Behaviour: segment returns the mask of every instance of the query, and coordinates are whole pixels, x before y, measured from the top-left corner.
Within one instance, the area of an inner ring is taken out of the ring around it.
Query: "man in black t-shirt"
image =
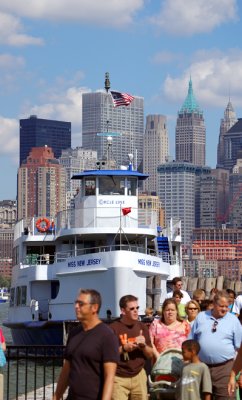
[[[117,363],[119,360],[119,352],[117,339],[110,328],[99,320],[98,314],[101,304],[101,295],[93,289],[81,290],[75,304],[75,309],[77,318],[83,325],[70,332],[64,357],[64,363],[57,385],[53,400],[60,400],[69,385],[69,389],[68,400],[102,400],[100,399],[110,400],[112,392],[113,384]]]
[[[147,326],[138,320],[138,298],[132,295],[125,295],[120,300],[121,318],[110,325],[111,328],[119,339],[119,345],[120,361],[117,368],[112,396],[112,400],[116,400],[133,398],[141,400],[147,400],[147,377],[144,369],[145,361],[153,356],[153,351]]]

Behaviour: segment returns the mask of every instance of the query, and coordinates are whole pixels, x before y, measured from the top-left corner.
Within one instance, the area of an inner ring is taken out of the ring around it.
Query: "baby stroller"
[[[148,377],[148,383],[149,389],[150,399],[175,399],[178,385],[181,377],[183,365],[183,359],[181,350],[172,348],[166,350],[162,353],[160,355],[153,367],[151,373]]]

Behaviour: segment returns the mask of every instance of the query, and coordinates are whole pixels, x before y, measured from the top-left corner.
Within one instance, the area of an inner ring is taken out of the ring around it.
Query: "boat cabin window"
[[[16,289],[16,304],[17,306],[22,305],[26,305],[27,295],[27,286],[18,286]]]
[[[14,302],[15,292],[15,288],[11,288],[10,291],[10,301],[9,306],[12,307],[14,306]]]
[[[96,187],[96,182],[95,178],[88,178],[86,179],[85,180],[85,196],[95,195]]]
[[[17,247],[13,248],[13,265],[15,265],[19,264],[19,246],[15,246]]]
[[[16,289],[16,305],[20,305],[21,303],[21,289],[22,288],[18,287]]]
[[[128,195],[132,196],[136,196],[137,194],[137,179],[135,178],[127,178],[127,191]]]
[[[99,177],[99,194],[102,195],[124,195],[125,193],[125,179],[124,177],[110,176],[102,176],[104,177]]]
[[[27,295],[27,286],[22,286],[21,289],[21,305],[26,305]]]
[[[38,265],[45,264],[51,264],[54,262],[55,246],[51,246],[45,245],[43,246],[27,246],[26,253],[27,253],[24,262],[27,264],[33,264],[31,265],[40,264]]]

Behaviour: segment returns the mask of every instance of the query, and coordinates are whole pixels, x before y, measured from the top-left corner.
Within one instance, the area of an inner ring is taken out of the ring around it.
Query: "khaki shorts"
[[[115,376],[112,396],[112,400],[147,400],[147,377],[146,373],[143,368],[136,376],[127,378]]]
[[[232,400],[236,397],[234,396],[229,397],[228,392],[228,383],[233,363],[233,360],[229,361],[223,365],[219,366],[214,366],[214,367],[209,365],[209,368],[211,376],[213,392],[214,399],[217,400],[223,399],[224,400]]]

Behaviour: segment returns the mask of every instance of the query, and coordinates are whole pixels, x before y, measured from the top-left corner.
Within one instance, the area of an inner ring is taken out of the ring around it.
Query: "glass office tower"
[[[132,153],[134,156],[134,167],[142,168],[144,128],[144,99],[136,96],[129,106],[120,106],[115,108],[113,105],[111,94],[103,92],[97,92],[93,93],[84,93],[82,96],[82,144],[83,148],[96,150],[100,160],[107,154],[107,135],[110,134],[113,138],[112,143],[112,157],[116,162],[117,166],[123,165],[127,165],[128,161],[128,154]]]
[[[51,120],[38,118],[36,115],[32,115],[27,119],[21,119],[20,122],[20,166],[23,161],[27,159],[32,148],[37,147],[42,147],[46,145],[52,148],[55,158],[59,158],[61,155],[61,151],[71,147],[71,123],[69,122]]]

